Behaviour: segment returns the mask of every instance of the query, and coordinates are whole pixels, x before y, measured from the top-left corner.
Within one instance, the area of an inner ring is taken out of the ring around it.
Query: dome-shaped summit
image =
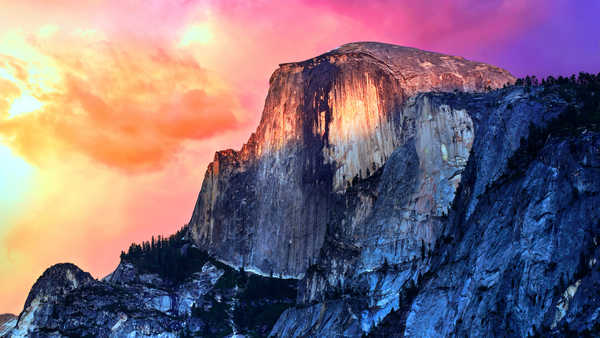
[[[32,301],[40,295],[54,295],[63,293],[79,287],[81,285],[95,281],[93,277],[87,272],[85,272],[75,265],[71,263],[59,263],[50,267],[41,275],[33,286],[28,296],[25,305],[26,309]]]

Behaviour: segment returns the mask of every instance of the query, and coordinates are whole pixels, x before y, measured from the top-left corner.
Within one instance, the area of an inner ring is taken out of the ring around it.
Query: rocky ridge
[[[598,316],[600,309],[597,296],[579,294],[582,304],[575,308],[569,306],[581,282],[587,280],[589,292],[598,286],[597,253],[600,215],[594,208],[600,198],[593,182],[600,181],[600,172],[595,162],[600,153],[598,132],[589,130],[597,127],[579,122],[579,126],[566,133],[557,127],[567,123],[573,98],[568,97],[558,88],[511,87],[484,94],[420,94],[414,100],[433,105],[439,111],[449,108],[467,111],[472,119],[476,136],[454,200],[446,215],[440,216],[441,228],[433,246],[414,250],[408,257],[383,244],[365,256],[348,249],[334,239],[325,244],[321,258],[301,282],[298,301],[305,306],[287,310],[280,318],[271,334],[275,336],[329,336],[337,334],[359,336],[364,334],[394,336],[514,335],[519,336],[554,333],[559,335],[598,332]],[[391,177],[397,186],[404,186],[409,176],[386,174],[381,179],[368,184],[378,204],[402,200],[405,190],[382,189]],[[385,166],[397,173],[414,160],[399,147],[399,156],[391,157]],[[374,208],[369,217],[381,220],[377,229],[397,225],[393,208],[386,208],[382,218]],[[523,155],[524,149],[531,152],[528,142],[539,143],[533,154]],[[369,269],[369,262],[378,260],[379,265]],[[550,125],[552,132],[539,132]]]
[[[175,280],[170,276],[145,269],[140,258],[125,257],[115,271],[101,280],[96,280],[72,264],[58,264],[49,268],[36,282],[18,319],[6,325],[3,335],[14,337],[53,337],[76,336],[117,337],[125,336],[148,337],[215,336],[225,336],[238,330],[263,336],[267,334],[281,312],[287,307],[293,305],[296,292],[295,282],[252,275],[237,271],[223,264],[213,260],[204,253],[184,241],[177,241],[176,245],[181,252],[179,259],[193,263],[196,267],[186,271],[183,278]],[[250,296],[258,295],[261,299],[254,299]],[[268,294],[261,288],[268,288]]]

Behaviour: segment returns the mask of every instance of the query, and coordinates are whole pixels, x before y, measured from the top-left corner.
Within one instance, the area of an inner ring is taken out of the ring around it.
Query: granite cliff
[[[241,150],[218,151],[208,168],[189,224],[167,241],[131,247],[114,273],[98,281],[72,265],[57,265],[47,270],[34,285],[14,328],[3,332],[13,336],[222,336],[226,335],[339,337],[380,336],[463,336],[592,335],[600,333],[599,265],[600,206],[600,76],[582,75],[577,79],[519,82],[503,69],[461,58],[392,45],[368,42],[348,44],[307,61],[283,64],[273,73],[260,125]]]
[[[413,106],[407,109],[405,104],[408,98],[420,92],[437,91],[479,91],[500,87],[515,80],[509,73],[496,67],[455,57],[399,46],[376,43],[351,43],[305,62],[281,64],[270,79],[270,86],[261,121],[256,131],[240,151],[229,150],[218,152],[208,168],[189,227],[195,242],[229,264],[263,273],[299,278],[317,258],[325,240],[328,225],[343,222],[344,236],[362,239],[371,236],[357,226],[373,202],[363,195],[350,208],[339,204],[355,179],[365,179],[381,169],[386,161],[398,147],[412,144],[421,157],[423,168],[418,175],[431,177],[414,196],[408,197],[406,204],[425,217],[432,213],[441,214],[452,199],[452,188],[444,184],[438,188],[439,183],[465,165],[472,139],[472,124],[467,113],[451,111],[437,113],[426,106]],[[415,222],[405,225],[419,230],[417,242],[423,239],[430,243],[433,239],[436,226],[421,218],[428,225],[419,227]],[[340,213],[345,213],[342,219],[333,219]],[[460,177],[456,177],[450,185],[455,186]],[[437,196],[431,195],[437,188]]]
[[[297,307],[286,310],[271,332],[275,336],[330,336],[334,335],[357,336],[369,333],[373,336],[477,336],[580,335],[598,333],[600,308],[597,292],[600,285],[598,269],[600,214],[594,206],[600,202],[596,182],[600,182],[600,171],[596,161],[600,154],[598,91],[600,83],[596,77],[596,89],[588,94],[592,99],[593,124],[586,118],[578,118],[576,105],[581,105],[561,85],[533,87],[512,86],[485,94],[451,94],[433,93],[419,94],[414,99],[418,106],[432,106],[434,111],[467,111],[473,123],[474,139],[466,165],[460,171],[461,180],[446,211],[431,217],[439,222],[432,244],[410,245],[416,235],[404,233],[395,206],[401,205],[408,193],[421,185],[407,173],[414,172],[420,157],[411,155],[411,147],[399,147],[388,160],[379,179],[358,184],[359,190],[371,192],[375,203],[365,220],[375,234],[373,239],[354,244],[333,232],[323,247],[320,258],[300,282]]]

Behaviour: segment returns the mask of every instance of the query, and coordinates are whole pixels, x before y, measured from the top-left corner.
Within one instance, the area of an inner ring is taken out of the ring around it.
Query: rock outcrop
[[[581,124],[567,132],[561,129],[577,120],[574,106],[582,106],[561,89],[511,87],[485,94],[420,94],[413,99],[417,106],[430,107],[435,111],[465,111],[472,120],[475,137],[455,198],[447,212],[437,217],[439,227],[432,246],[425,243],[420,249],[401,244],[399,249],[388,242],[409,243],[418,239],[419,230],[386,232],[399,224],[394,206],[401,205],[408,192],[418,190],[411,177],[411,164],[421,156],[410,155],[410,148],[399,147],[389,159],[379,180],[358,182],[357,186],[374,193],[375,206],[365,218],[375,240],[354,247],[334,236],[325,243],[320,258],[301,282],[298,302],[304,305],[285,311],[272,331],[272,336],[358,336],[369,333],[375,336],[523,336],[540,334],[581,335],[600,332],[600,300],[596,295],[600,284],[597,261],[599,252],[600,213],[595,207],[600,201],[596,182],[600,182],[600,136],[597,126]],[[584,284],[586,294],[576,292]]]
[[[374,202],[362,195],[350,209],[339,205],[340,197],[351,187],[354,180],[367,178],[379,170],[397,148],[403,146],[417,152],[424,167],[416,175],[431,181],[418,181],[423,186],[404,202],[423,217],[419,216],[421,224],[429,213],[441,214],[452,199],[451,191],[460,178],[458,174],[450,184],[437,185],[457,172],[465,163],[473,136],[470,118],[466,113],[455,111],[434,112],[427,107],[403,108],[408,98],[420,92],[433,91],[481,91],[502,86],[515,80],[509,73],[499,68],[461,58],[399,46],[368,42],[348,44],[307,61],[283,64],[273,73],[261,121],[256,131],[240,151],[229,150],[218,152],[208,168],[190,224],[190,230],[195,242],[229,264],[266,274],[299,278],[318,257],[331,222],[344,222],[345,236],[361,238],[368,235],[354,228]],[[401,226],[419,229],[418,240],[433,241],[436,224],[423,227],[406,223]],[[345,219],[332,219],[334,213],[346,213]]]
[[[10,314],[6,313],[8,314],[0,314],[0,337],[2,337],[6,335],[15,327],[17,320],[17,316]]]
[[[264,337],[284,309],[293,305],[296,292],[296,282],[258,276],[237,271],[212,259],[180,238],[175,238],[168,247],[157,248],[136,257],[125,256],[115,271],[102,280],[96,280],[72,264],[58,264],[47,269],[34,285],[27,299],[24,309],[18,318],[11,319],[1,326],[3,333],[0,337],[123,337],[127,336],[144,337],[221,336],[240,331]],[[164,257],[168,250],[178,251],[178,259],[191,267],[177,277],[159,271],[151,271],[145,263],[155,255]]]
[[[465,171],[461,190],[455,201],[456,211],[453,218],[446,224],[445,235],[447,239],[432,259],[432,273],[423,277],[420,290],[406,314],[404,335],[444,336],[481,335],[526,336],[553,333],[562,336],[597,335],[600,331],[600,306],[598,294],[600,283],[597,261],[600,253],[600,212],[596,206],[600,204],[600,134],[596,125],[582,122],[584,118],[576,116],[585,104],[579,95],[568,94],[575,86],[553,89],[543,87],[510,89],[480,98],[483,106],[470,108],[477,121],[476,138],[471,159]],[[451,98],[457,106],[473,106],[474,96],[466,99]],[[600,117],[600,111],[596,108],[583,113]],[[593,97],[599,93],[579,89],[588,97]]]

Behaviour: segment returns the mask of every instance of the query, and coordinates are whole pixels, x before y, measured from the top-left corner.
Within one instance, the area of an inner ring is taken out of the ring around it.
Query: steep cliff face
[[[406,147],[408,152],[416,152],[419,169],[414,178],[419,187],[403,202],[409,210],[398,216],[398,225],[406,234],[418,228],[418,239],[430,244],[435,238],[437,223],[428,216],[440,216],[448,206],[473,140],[472,124],[467,114],[459,111],[432,111],[427,107],[406,106],[406,100],[417,93],[427,91],[481,91],[487,88],[496,88],[514,80],[509,73],[499,68],[455,57],[404,47],[375,43],[352,43],[305,62],[282,64],[271,78],[269,92],[259,127],[240,151],[229,150],[216,153],[214,162],[209,165],[189,227],[191,235],[196,242],[225,262],[262,273],[301,278],[310,264],[316,262],[328,231],[335,227],[354,245],[361,245],[370,235],[366,227],[356,228],[375,203],[368,195],[361,193],[346,206],[340,205],[355,181],[370,177],[379,170],[398,147]],[[406,220],[415,216],[421,226]],[[398,245],[398,241],[393,242],[381,245]]]
[[[582,102],[575,98],[570,89],[513,87],[484,94],[420,94],[413,99],[417,106],[430,106],[436,111],[464,111],[473,123],[475,138],[455,198],[447,214],[438,218],[438,235],[432,246],[410,247],[403,252],[383,243],[395,240],[408,243],[419,239],[419,229],[406,234],[386,232],[397,224],[394,207],[402,204],[407,191],[415,191],[412,164],[417,158],[411,148],[401,147],[389,158],[379,179],[362,181],[363,191],[373,192],[376,205],[386,205],[382,208],[372,208],[365,224],[375,233],[374,245],[367,243],[358,248],[349,248],[335,236],[329,236],[319,259],[301,282],[298,301],[304,305],[288,310],[280,317],[271,334],[275,336],[330,336],[338,334],[358,336],[368,333],[374,336],[468,336],[507,335],[522,336],[551,333],[557,335],[599,333],[600,302],[597,292],[600,281],[598,273],[600,214],[595,206],[600,201],[596,182],[600,182],[600,172],[597,161],[600,155],[598,125],[582,123],[586,119],[574,117]]]
[[[596,207],[600,201],[596,182],[600,182],[598,161],[599,133],[577,138],[565,139],[551,138],[537,159],[527,165],[524,176],[511,178],[491,186],[480,196],[478,206],[454,236],[458,240],[441,253],[442,257],[435,277],[425,281],[423,289],[415,299],[406,319],[406,335],[448,336],[453,335],[502,335],[525,336],[548,331],[560,325],[566,329],[577,316],[579,321],[574,334],[579,335],[597,325],[598,305],[597,296],[599,279],[596,264],[600,252],[597,248],[600,214]],[[575,293],[581,298],[580,306],[572,306]],[[573,318],[561,322],[568,312]],[[583,285],[587,285],[587,290],[576,290]]]
[[[496,105],[488,100],[488,105],[494,107],[488,115],[481,109],[473,109],[480,118],[477,131],[482,136],[475,141],[472,158],[465,172],[463,186],[456,200],[457,211],[444,230],[449,239],[431,261],[435,274],[423,278],[422,287],[406,314],[405,335],[447,336],[456,335],[507,335],[522,336],[552,333],[556,335],[596,335],[600,332],[598,287],[600,283],[597,263],[600,253],[600,213],[597,206],[600,201],[598,185],[600,181],[600,136],[597,125],[582,123],[584,119],[575,117],[584,100],[562,90],[540,88],[526,91],[521,88],[504,93]],[[548,131],[542,132],[530,127],[530,123]],[[595,92],[587,92],[588,98],[599,94]],[[466,102],[459,100],[455,104],[461,106]],[[593,114],[600,114],[597,108]]]

